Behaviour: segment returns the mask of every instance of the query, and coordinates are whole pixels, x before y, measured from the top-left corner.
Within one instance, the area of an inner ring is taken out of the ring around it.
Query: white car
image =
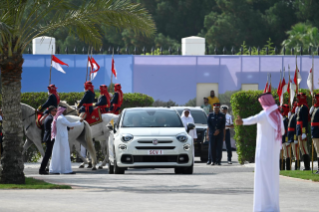
[[[128,108],[122,112],[109,137],[108,147],[109,171],[110,174],[123,174],[127,168],[174,168],[176,174],[193,174],[194,155],[193,140],[187,133],[179,115],[174,109],[164,108]],[[189,130],[194,128],[194,124],[189,124]]]

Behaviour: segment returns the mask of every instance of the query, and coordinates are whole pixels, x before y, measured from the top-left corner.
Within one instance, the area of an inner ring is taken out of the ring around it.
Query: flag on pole
[[[96,77],[98,70],[99,72],[100,67],[96,61],[95,61],[93,57],[89,58],[91,57],[88,57],[88,65],[90,68],[90,77],[91,81]]]
[[[291,81],[289,84],[289,93],[290,93],[289,97],[290,95],[289,100],[291,105],[293,105],[293,103],[295,95],[296,89],[296,85]]]
[[[65,74],[66,72],[62,69],[61,65],[65,65],[67,66],[69,65],[65,63],[58,59],[56,56],[52,55],[52,67],[61,72]]]
[[[298,93],[298,87],[302,79],[300,73],[300,72],[297,65],[297,57],[296,60],[296,68],[294,78],[294,82],[296,86],[296,90]]]
[[[281,94],[280,103],[281,107],[284,103],[284,93],[287,92],[288,84],[284,84],[286,85],[283,85]]]
[[[313,84],[312,86],[313,78],[313,72],[311,67],[308,77],[307,82],[307,84],[309,89],[311,93],[312,96],[313,94]]]
[[[117,71],[116,71],[114,58],[112,56],[112,72],[116,79],[117,79]]]
[[[267,92],[270,93],[271,93],[271,76],[270,74],[270,78]]]
[[[282,76],[282,72],[280,69],[280,79],[279,84],[277,90],[277,94],[279,98],[279,103],[280,101],[281,94],[281,90]]]

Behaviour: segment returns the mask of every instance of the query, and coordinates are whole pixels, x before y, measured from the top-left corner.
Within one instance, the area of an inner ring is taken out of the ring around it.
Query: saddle
[[[96,107],[98,108],[94,108],[92,113],[91,114],[87,114],[86,119],[85,117],[85,121],[87,121],[90,126],[103,122],[103,120],[101,114],[100,108]]]
[[[41,112],[36,111],[35,113],[36,125],[39,129],[42,129],[43,128],[43,124],[40,122],[40,120],[43,116],[43,113]]]

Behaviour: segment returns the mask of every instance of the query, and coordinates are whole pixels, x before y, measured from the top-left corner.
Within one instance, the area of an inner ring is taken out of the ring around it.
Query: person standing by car
[[[51,139],[51,125],[53,121],[53,117],[56,115],[57,111],[56,107],[52,105],[50,107],[49,105],[48,112],[49,114],[44,121],[44,128],[45,132],[44,133],[43,139],[42,141],[46,143],[46,151],[42,161],[41,166],[39,170],[39,174],[42,175],[47,175],[49,174],[46,170],[47,165],[50,158],[52,154],[52,151],[55,139]]]
[[[215,103],[219,103],[220,101],[219,100],[215,95],[215,94],[214,90],[211,90],[210,95],[208,98],[208,101],[212,108],[213,108]]]
[[[207,121],[208,128],[207,129],[207,138],[205,139],[209,140],[209,144],[208,157],[207,165],[221,165],[222,147],[224,130],[225,128],[225,115],[221,113],[220,112],[220,106],[219,102],[214,104],[213,112],[209,114]]]
[[[226,147],[227,154],[227,158],[228,164],[232,164],[231,160],[232,156],[231,140],[230,137],[230,129],[234,127],[232,119],[232,116],[228,113],[228,107],[227,105],[223,105],[222,108],[222,113],[225,114],[225,118],[226,122],[225,124],[224,139],[223,139],[225,143]]]
[[[209,104],[208,99],[209,98],[204,97],[204,103],[202,106],[201,104],[201,108],[205,111],[207,115],[212,111],[212,106]]]
[[[185,109],[182,114],[181,117],[183,124],[184,125],[186,130],[187,130],[187,125],[188,123],[192,123],[195,124],[194,120],[191,114],[189,109]],[[194,142],[197,138],[197,135],[196,128],[193,129],[188,132],[188,134],[193,138]]]

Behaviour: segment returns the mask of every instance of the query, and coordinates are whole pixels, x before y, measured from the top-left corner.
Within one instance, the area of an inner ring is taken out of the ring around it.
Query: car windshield
[[[194,110],[190,109],[191,114],[194,119],[195,124],[207,124],[207,116],[205,112],[201,110]],[[184,109],[179,109],[177,110],[180,115],[182,114],[183,110]]]
[[[167,110],[145,109],[143,110],[127,110],[125,113],[123,118],[122,127],[184,127],[178,114],[173,110]]]

